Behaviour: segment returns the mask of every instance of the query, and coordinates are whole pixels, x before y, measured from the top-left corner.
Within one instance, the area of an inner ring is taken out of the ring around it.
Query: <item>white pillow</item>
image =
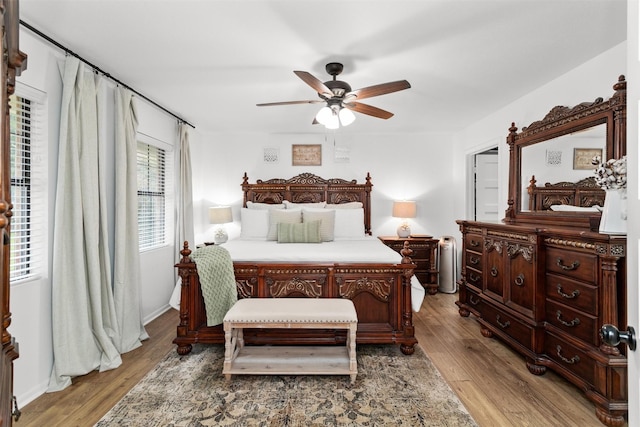
[[[581,207],[570,205],[564,205],[551,205],[550,208],[552,211],[556,211],[579,212],[601,212],[602,208],[598,206],[585,207]]]
[[[325,208],[330,209],[352,209],[363,208],[363,203],[361,202],[346,202],[348,203],[332,204],[327,204],[326,203]]]
[[[322,241],[334,241],[335,210],[307,208],[302,208],[302,215],[303,223],[314,221],[321,221],[320,228],[320,234]]]
[[[358,209],[339,209],[335,210],[335,216],[334,237],[335,239],[342,238],[351,238],[355,237],[359,238],[364,236],[364,211],[363,207]]]
[[[304,207],[311,208],[324,208],[326,204],[326,202],[309,203],[295,203],[288,201],[284,200],[283,203],[284,204],[286,209],[299,209]]]
[[[265,210],[242,208],[241,211],[241,238],[246,239],[255,239],[266,240],[269,229],[269,211]]]
[[[247,201],[246,204],[248,209],[284,209],[285,207],[284,203],[278,204],[259,203],[255,202]]]
[[[291,224],[296,223],[302,223],[302,217],[301,210],[271,209],[265,211],[269,213],[269,224],[267,236],[267,240],[277,240],[278,234],[278,223],[287,223]]]

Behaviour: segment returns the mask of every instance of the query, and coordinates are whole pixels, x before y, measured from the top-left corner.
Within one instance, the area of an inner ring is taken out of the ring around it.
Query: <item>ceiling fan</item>
[[[324,103],[325,105],[314,118],[313,124],[319,123],[330,129],[337,129],[341,123],[344,127],[356,120],[352,111],[384,119],[388,119],[394,115],[390,112],[367,104],[359,102],[359,100],[391,93],[410,88],[411,86],[408,81],[402,80],[375,85],[355,90],[347,83],[336,78],[343,70],[343,63],[332,62],[325,65],[326,72],[334,78],[324,83],[306,71],[294,71],[295,74],[317,92],[321,100],[307,100],[264,103],[255,104],[259,106],[270,106],[300,104],[309,104]]]

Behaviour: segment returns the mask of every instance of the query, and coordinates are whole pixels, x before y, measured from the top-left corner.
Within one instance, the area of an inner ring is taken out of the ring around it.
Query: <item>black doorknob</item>
[[[606,324],[601,327],[600,334],[602,341],[607,344],[612,346],[616,346],[622,343],[627,344],[630,350],[634,351],[636,347],[635,329],[629,325],[626,332],[622,332],[617,329],[614,325]]]

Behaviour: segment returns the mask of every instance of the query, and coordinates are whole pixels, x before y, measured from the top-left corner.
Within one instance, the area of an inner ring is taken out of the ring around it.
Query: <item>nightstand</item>
[[[386,245],[399,253],[403,247],[405,241],[409,241],[409,247],[413,252],[411,258],[416,267],[414,274],[430,295],[437,294],[438,288],[437,250],[439,241],[431,236],[424,235],[418,236],[414,236],[416,235],[405,238],[394,236],[379,236],[378,238]]]

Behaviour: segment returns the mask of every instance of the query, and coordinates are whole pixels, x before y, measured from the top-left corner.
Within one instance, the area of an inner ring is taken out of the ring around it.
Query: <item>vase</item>
[[[600,233],[607,234],[626,234],[627,230],[626,189],[607,189],[606,192],[604,206],[601,215],[599,230]]]

